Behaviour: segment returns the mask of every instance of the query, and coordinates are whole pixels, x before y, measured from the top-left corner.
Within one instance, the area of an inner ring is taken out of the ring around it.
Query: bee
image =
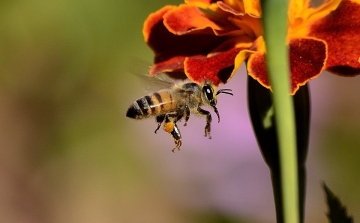
[[[220,117],[217,107],[217,95],[221,93],[232,95],[231,89],[221,89],[217,91],[213,83],[209,80],[205,80],[200,84],[189,81],[184,81],[174,84],[168,88],[161,90],[138,99],[131,104],[127,111],[126,116],[137,120],[155,117],[157,124],[155,131],[156,134],[164,122],[163,129],[171,135],[175,143],[175,147],[171,151],[179,150],[182,144],[182,140],[180,131],[176,123],[184,118],[185,120],[184,126],[186,126],[191,114],[197,115],[206,119],[205,132],[205,137],[211,138],[210,132],[211,128],[212,117],[209,111],[203,109],[201,106],[206,106],[211,107],[218,117],[218,122],[220,122]]]

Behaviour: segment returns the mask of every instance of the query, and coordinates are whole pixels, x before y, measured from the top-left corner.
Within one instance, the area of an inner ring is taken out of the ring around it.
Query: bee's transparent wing
[[[136,61],[131,64],[130,69],[129,69],[131,73],[138,77],[138,78],[142,83],[144,86],[146,93],[154,92],[163,89],[171,88],[176,82],[176,79],[170,78],[167,74],[163,73],[153,76],[151,76],[148,74],[151,67],[152,66],[148,63],[144,61],[140,60],[137,59]]]

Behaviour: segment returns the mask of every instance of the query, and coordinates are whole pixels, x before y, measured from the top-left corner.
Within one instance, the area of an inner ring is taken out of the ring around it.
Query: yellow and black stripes
[[[143,97],[135,101],[129,108],[126,114],[126,116],[131,118],[138,119],[148,118],[148,117],[161,115],[161,114],[173,111],[177,110],[176,109],[176,104],[177,104],[172,95],[170,91],[167,91],[163,90]]]

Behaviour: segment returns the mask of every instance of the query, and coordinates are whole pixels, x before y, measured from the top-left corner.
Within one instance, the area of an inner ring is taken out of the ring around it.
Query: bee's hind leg
[[[172,132],[170,133],[172,137],[173,138],[175,143],[175,147],[172,150],[172,152],[175,152],[175,150],[180,150],[180,148],[182,144],[181,138],[181,134],[179,129],[176,124],[175,124]]]
[[[179,129],[177,126],[175,121],[173,121],[169,120],[169,116],[167,115],[166,114],[165,119],[164,130],[169,133],[174,140],[175,144],[175,146],[172,150],[172,152],[175,152],[175,150],[180,150],[180,148],[182,144],[181,138],[181,134]]]
[[[165,115],[160,115],[156,117],[156,121],[158,125],[157,126],[156,130],[155,131],[155,135],[159,129],[165,118]]]
[[[207,138],[211,139],[210,130],[211,132],[211,124],[212,118],[210,112],[202,109],[203,108],[198,107],[197,109],[198,113],[204,116],[206,116],[206,120],[205,133],[205,137],[209,137]]]

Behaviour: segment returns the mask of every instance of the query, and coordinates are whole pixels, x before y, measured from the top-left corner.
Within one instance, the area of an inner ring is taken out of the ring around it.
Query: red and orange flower
[[[247,61],[247,70],[249,74],[266,88],[271,88],[268,79],[264,56],[266,51],[261,20],[261,9],[259,0],[225,0],[221,1],[209,0],[185,0],[185,4],[177,6],[166,6],[149,16],[145,22],[143,32],[145,40],[155,53],[154,64],[150,71],[150,75],[166,72],[184,71],[187,77],[196,82],[200,82],[205,79],[209,79],[216,85],[224,84],[231,78],[244,61]],[[343,76],[352,76],[360,74],[360,0],[327,0],[320,6],[315,8],[310,5],[309,0],[291,0],[289,4],[287,40],[286,44],[289,48],[292,94],[294,94],[300,86],[305,84],[311,79],[316,77],[324,70]]]

